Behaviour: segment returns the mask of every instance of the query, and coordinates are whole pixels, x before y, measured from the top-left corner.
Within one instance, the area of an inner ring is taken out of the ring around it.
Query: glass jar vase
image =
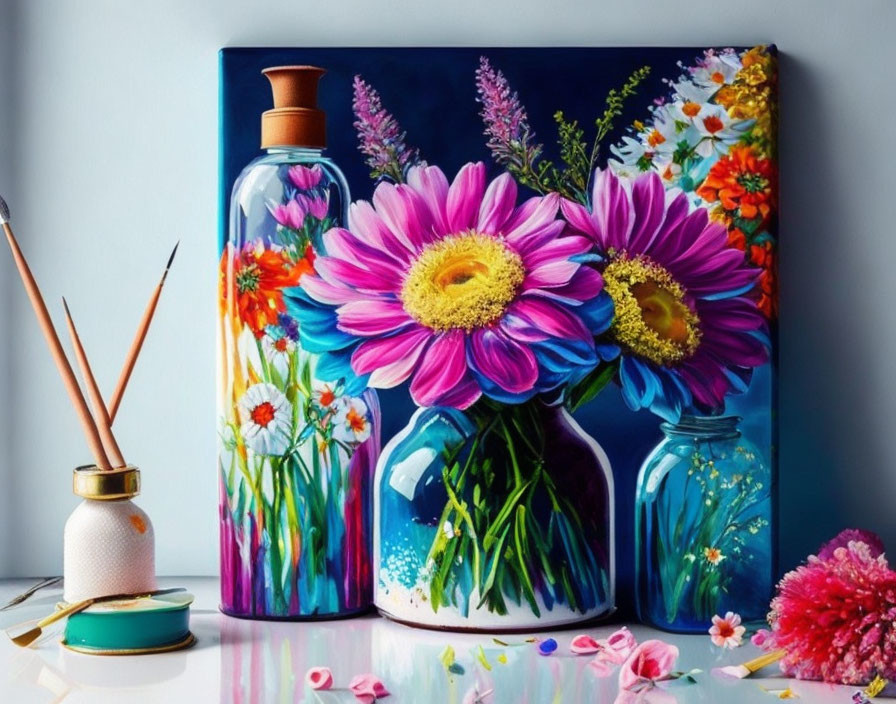
[[[602,617],[614,608],[613,485],[608,459],[598,444],[582,430],[563,407],[535,399],[524,404],[507,406],[481,401],[466,411],[440,407],[419,409],[404,430],[389,442],[377,466],[374,525],[375,604],[384,615],[409,624],[434,628],[511,631],[546,628]]]
[[[772,473],[759,450],[738,431],[739,418],[734,416],[701,417],[684,415],[678,424],[662,423],[664,438],[643,463],[639,474],[636,494],[637,606],[640,619],[661,629],[678,632],[706,633],[714,615],[734,611],[746,621],[765,617],[773,586],[774,556],[772,494]]]

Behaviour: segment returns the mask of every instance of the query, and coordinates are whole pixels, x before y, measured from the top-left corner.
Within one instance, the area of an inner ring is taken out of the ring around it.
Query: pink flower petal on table
[[[355,676],[349,683],[349,688],[356,697],[362,701],[369,702],[389,696],[390,694],[380,679],[374,675],[369,673]]]
[[[753,645],[757,647],[763,647],[769,639],[771,635],[771,631],[767,629],[759,629],[751,638],[750,640]]]
[[[333,684],[333,678],[331,670],[326,667],[312,667],[307,672],[305,678],[306,683],[314,690],[327,690],[331,688]]]
[[[476,224],[480,206],[485,188],[486,169],[482,162],[466,163],[458,173],[449,188],[447,196],[446,209],[449,230],[455,234],[473,228]]]
[[[571,652],[578,655],[596,653],[600,648],[596,640],[587,634],[582,634],[574,637],[571,642],[569,647]]]
[[[609,636],[605,641],[599,641],[599,644],[607,650],[612,652],[615,658],[621,658],[619,662],[626,660],[637,646],[637,642],[634,636],[627,627],[622,627]]]
[[[677,647],[659,640],[647,640],[636,647],[621,668],[619,676],[619,686],[621,690],[626,690],[648,681],[654,681],[666,676],[672,671],[679,655],[679,651]]]
[[[486,191],[480,207],[476,231],[483,233],[495,234],[499,232],[514,210],[517,194],[516,184],[512,176],[508,173],[504,173],[491,182]]]

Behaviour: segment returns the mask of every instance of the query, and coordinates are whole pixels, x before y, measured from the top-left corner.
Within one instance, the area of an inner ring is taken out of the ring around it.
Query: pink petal
[[[525,255],[524,260],[527,269],[536,267],[551,260],[562,259],[568,259],[575,256],[588,253],[593,245],[586,237],[568,236],[557,237]]]
[[[566,260],[550,260],[541,265],[528,270],[523,283],[523,290],[534,288],[549,288],[567,285],[581,266],[578,262]]]
[[[660,176],[656,172],[652,171],[634,180],[632,191],[632,204],[636,217],[632,233],[629,238],[629,249],[633,252],[644,252],[648,250],[664,221],[666,210],[666,192]]]
[[[585,207],[580,204],[564,198],[560,202],[560,206],[564,217],[567,221],[574,229],[586,234],[593,240],[597,240],[597,231],[590,214]]]
[[[465,392],[458,400],[468,406],[479,394],[478,386],[470,383],[472,380],[468,372],[465,349],[466,333],[461,330],[452,330],[438,335],[422,356],[418,367],[410,384],[411,395],[417,404],[423,406],[448,405],[444,403],[443,398],[452,392],[460,385],[464,384]]]
[[[361,698],[372,697],[378,699],[386,697],[390,694],[380,679],[372,674],[363,674],[353,677],[349,684],[349,688],[355,696],[363,701],[369,701],[371,700]]]
[[[315,275],[304,275],[301,280],[301,288],[305,290],[312,298],[320,302],[332,305],[339,305],[358,299],[359,295],[364,295],[354,290],[330,283]]]
[[[517,188],[515,181],[509,173],[503,173],[491,183],[486,191],[480,207],[476,231],[492,234],[500,233],[503,226],[513,211],[516,202]]]
[[[594,222],[598,241],[604,251],[613,248],[620,250],[627,249],[629,236],[634,218],[628,192],[619,178],[611,170],[607,169],[596,173],[594,180],[592,203],[592,218]]]
[[[323,279],[335,285],[345,282],[351,282],[352,286],[363,291],[378,293],[397,293],[401,286],[401,279],[397,276],[382,272],[375,272],[367,270],[343,260],[331,257],[318,257],[314,263],[314,268]]]
[[[573,638],[570,645],[570,651],[575,654],[589,654],[597,652],[600,647],[595,639],[588,635],[582,634],[583,635],[578,635]]]
[[[359,300],[348,302],[337,309],[337,328],[352,335],[368,337],[387,334],[411,324],[415,324],[414,320],[407,313],[400,302],[381,298],[373,300]]]
[[[538,288],[526,290],[524,294],[541,296],[562,302],[569,305],[579,305],[583,302],[597,295],[603,289],[603,279],[597,271],[587,266],[581,266],[568,283],[559,287],[542,289]]]
[[[524,393],[532,389],[538,377],[538,368],[536,358],[530,349],[514,341],[498,328],[479,328],[472,333],[468,353],[469,360],[478,372],[506,391],[513,393]]]
[[[508,244],[525,259],[557,239],[566,226],[565,222],[558,220],[553,220],[533,230],[519,231],[514,237],[512,241],[507,240]]]
[[[415,166],[410,169],[407,176],[407,184],[417,191],[426,203],[432,216],[437,233],[442,234],[449,234],[446,206],[449,187],[447,179],[441,169],[435,166]]]
[[[412,251],[417,252],[427,243],[433,239],[432,226],[432,217],[422,197],[414,190],[403,184],[396,186],[387,182],[381,182],[373,193],[373,202],[377,212],[382,218],[392,233]]]
[[[530,198],[515,210],[505,225],[505,237],[511,242],[539,230],[555,221],[559,206],[559,195],[551,193],[546,196]]]
[[[393,258],[385,254],[381,249],[371,246],[351,232],[342,228],[332,228],[324,234],[324,245],[326,252],[326,256],[338,258],[374,272],[383,277],[401,277],[403,273],[403,267]]]
[[[432,338],[432,331],[422,326],[414,325],[390,336],[370,339],[363,342],[357,347],[352,356],[351,365],[357,375],[371,374],[369,385],[375,388],[391,388],[403,382],[411,375],[424,349]]]
[[[329,690],[333,684],[333,677],[330,669],[326,667],[312,667],[307,672],[305,678],[306,683],[314,690]]]
[[[510,306],[505,316],[505,321],[513,325],[516,317],[523,326],[517,325],[513,327],[527,327],[542,334],[540,339],[544,339],[546,335],[568,339],[591,340],[592,336],[582,321],[577,317],[555,302],[528,295],[520,298]]]
[[[470,229],[475,226],[485,186],[485,165],[481,162],[464,164],[449,188],[446,205],[449,232],[455,233]]]
[[[385,255],[390,256],[402,263],[407,263],[416,251],[406,245],[394,235],[380,216],[368,201],[357,201],[350,205],[348,215],[349,229],[353,234],[380,251]]]

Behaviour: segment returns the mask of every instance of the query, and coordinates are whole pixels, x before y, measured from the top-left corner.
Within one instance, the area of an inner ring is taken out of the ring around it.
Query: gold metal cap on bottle
[[[282,147],[299,147],[322,148],[326,147],[325,113],[317,107],[318,80],[326,73],[322,68],[311,66],[280,66],[263,69],[262,73],[269,79],[273,91],[274,109],[262,113],[261,136],[261,148]]]
[[[85,499],[100,500],[116,500],[133,498],[139,494],[140,488],[140,472],[137,467],[130,465],[110,470],[102,470],[95,466],[88,465],[75,468],[73,475],[73,490],[75,494]]]

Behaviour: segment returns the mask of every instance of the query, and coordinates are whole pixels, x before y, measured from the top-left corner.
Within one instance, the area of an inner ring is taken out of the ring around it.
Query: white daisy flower
[[[312,397],[315,403],[323,410],[335,410],[337,403],[340,399],[335,390],[334,384],[321,382],[314,380],[312,383]]]
[[[348,443],[360,443],[367,439],[370,435],[371,430],[366,403],[360,398],[352,398],[344,397],[334,418],[333,437],[337,440]]]
[[[283,454],[290,444],[292,407],[284,395],[272,384],[262,383],[251,386],[239,401],[238,406],[242,423],[240,431],[247,446],[257,454],[278,456]]]
[[[296,348],[295,342],[285,335],[279,336],[273,336],[267,333],[262,339],[262,348],[267,359],[271,362],[279,363],[288,365],[289,361],[289,356]]]
[[[694,127],[702,139],[695,150],[701,157],[709,157],[716,151],[721,155],[727,153],[729,146],[738,142],[755,121],[751,120],[732,120],[723,106],[706,106],[704,113],[694,121]]]

